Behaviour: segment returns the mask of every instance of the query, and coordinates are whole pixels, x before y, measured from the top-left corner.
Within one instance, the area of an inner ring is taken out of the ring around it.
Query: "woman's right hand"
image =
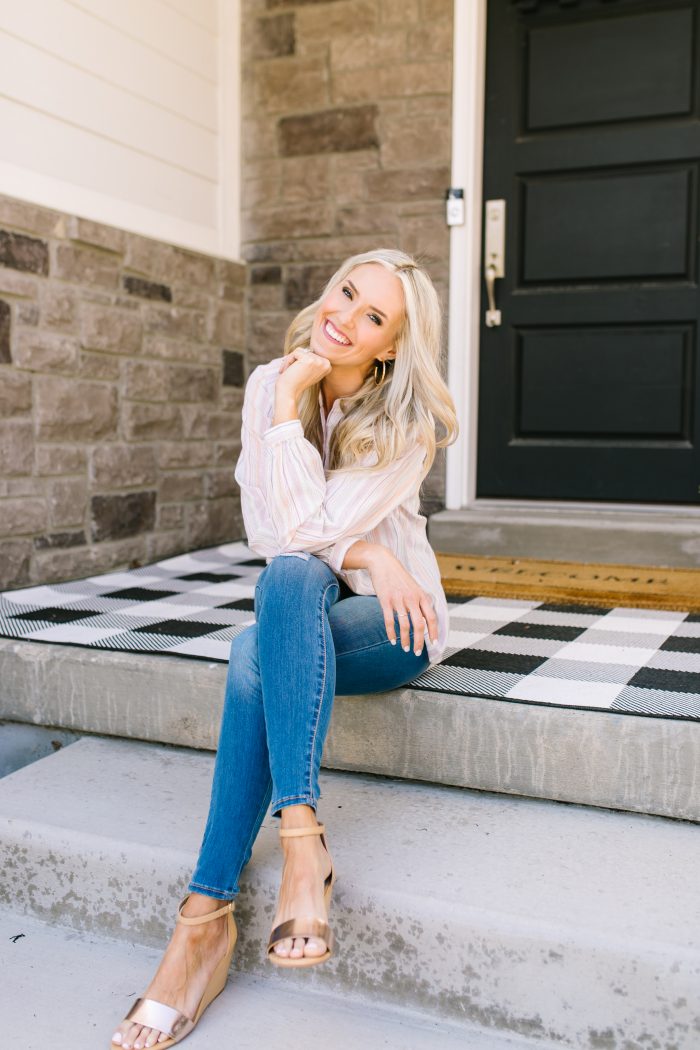
[[[396,644],[396,635],[394,613],[398,614],[401,644],[406,652],[410,647],[409,626],[413,626],[414,653],[420,655],[427,637],[433,645],[438,638],[438,622],[431,598],[388,548],[375,544],[367,556],[367,568],[382,609],[388,638],[392,644]]]
[[[331,371],[331,365],[328,360],[313,352],[302,348],[297,348],[284,357],[281,363],[276,384],[277,389],[296,399],[303,390],[317,383]]]

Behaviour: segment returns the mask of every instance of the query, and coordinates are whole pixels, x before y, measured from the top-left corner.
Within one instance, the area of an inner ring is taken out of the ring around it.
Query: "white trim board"
[[[454,17],[452,157],[451,185],[465,188],[465,224],[450,228],[450,277],[448,353],[448,385],[458,411],[460,433],[456,442],[446,450],[446,508],[452,511],[472,505],[476,495],[478,377],[480,322],[480,273],[482,222],[482,186],[487,0],[455,0]]]

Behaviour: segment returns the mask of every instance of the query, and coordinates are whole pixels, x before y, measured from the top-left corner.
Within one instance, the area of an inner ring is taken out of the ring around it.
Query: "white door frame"
[[[446,509],[459,509],[472,505],[476,497],[478,382],[481,278],[480,271],[482,227],[482,186],[487,0],[455,0],[454,15],[452,158],[451,186],[464,188],[465,206],[465,223],[450,229],[450,256],[448,385],[458,411],[460,433],[456,442],[446,450]]]
[[[448,385],[457,409],[460,431],[457,441],[447,449],[445,505],[448,510],[487,508],[574,509],[648,513],[652,515],[671,510],[683,516],[700,517],[700,507],[684,504],[642,504],[564,500],[478,499],[476,495],[478,398],[483,194],[484,107],[486,66],[487,0],[454,0],[453,98],[451,186],[464,188],[465,223],[450,228],[450,260],[448,350]]]

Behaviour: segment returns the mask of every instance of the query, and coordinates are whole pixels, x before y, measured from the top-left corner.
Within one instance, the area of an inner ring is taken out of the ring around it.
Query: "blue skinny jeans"
[[[409,653],[389,643],[378,597],[355,595],[324,562],[312,555],[301,552],[276,556],[259,575],[255,591],[255,621],[232,640],[223,711],[208,814],[202,845],[188,890],[223,900],[233,899],[239,891],[239,876],[250,857],[253,844],[272,799],[272,814],[277,817],[285,806],[304,804],[316,809],[320,793],[318,775],[335,694],[348,695],[383,691],[401,686],[419,675],[430,664],[426,645],[419,656],[414,655],[412,626]],[[396,635],[399,639],[399,622],[395,619]]]

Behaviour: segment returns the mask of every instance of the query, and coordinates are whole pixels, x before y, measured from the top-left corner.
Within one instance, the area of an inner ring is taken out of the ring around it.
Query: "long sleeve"
[[[271,413],[262,380],[257,371],[251,377],[248,404],[244,405],[241,454],[234,475],[241,489],[242,510],[249,544],[254,553],[267,557],[296,550],[318,553],[335,572],[340,570],[346,551],[355,541],[374,527],[419,488],[426,450],[418,445],[380,471],[342,473],[327,480],[319,451],[304,437],[301,422],[296,420],[269,427]]]

